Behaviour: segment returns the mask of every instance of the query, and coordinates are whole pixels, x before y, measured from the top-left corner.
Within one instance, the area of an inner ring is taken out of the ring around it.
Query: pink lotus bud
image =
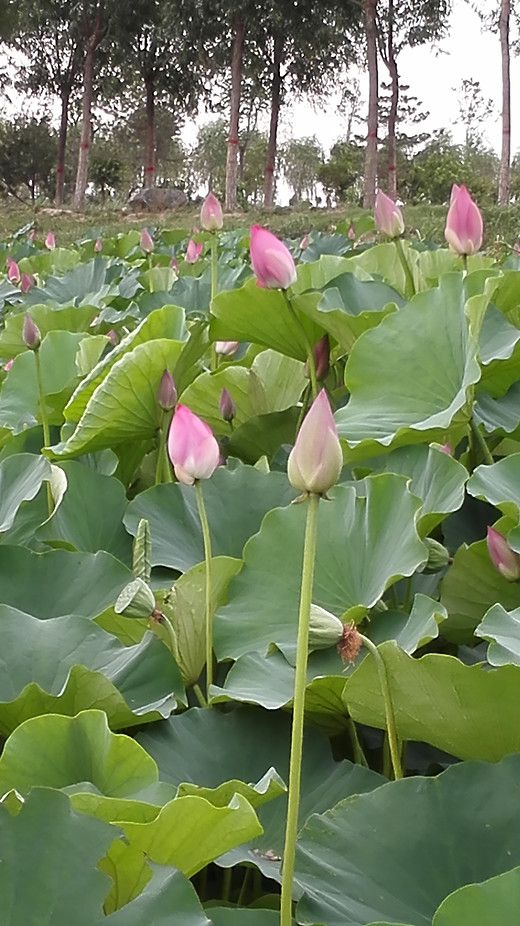
[[[28,233],[27,237],[30,242],[34,241],[34,240],[36,237],[36,231],[37,230],[33,229]]]
[[[520,255],[520,243],[517,241],[515,241],[513,247],[513,253],[514,257],[518,258]]]
[[[301,240],[299,245],[300,249],[301,250],[305,250],[309,245],[309,235],[305,235]]]
[[[489,553],[492,561],[498,571],[509,581],[515,581],[520,579],[520,555],[512,550],[503,535],[493,528],[488,526],[487,535],[487,544]]]
[[[323,495],[337,482],[343,465],[343,457],[335,423],[326,392],[323,388],[312,405],[298,433],[295,444],[289,456],[287,472],[289,480],[295,488],[304,492]]]
[[[454,184],[451,191],[450,206],[447,216],[445,232],[445,237],[451,249],[458,255],[469,255],[478,251],[482,244],[483,230],[483,223],[481,214],[476,204],[472,199],[464,185],[458,186]]]
[[[217,354],[225,356],[230,356],[234,354],[237,350],[239,346],[240,342],[236,341],[215,341],[215,350]]]
[[[8,267],[8,278],[10,282],[15,284],[19,283],[21,279],[21,275],[18,264],[15,260],[11,260]]]
[[[175,407],[177,400],[177,393],[174,381],[171,373],[167,370],[165,370],[162,375],[157,396],[159,406],[165,411],[169,411]]]
[[[45,246],[50,250],[54,249],[56,245],[55,238],[55,237],[52,231],[49,231],[45,239]]]
[[[38,350],[41,343],[41,334],[39,329],[28,312],[25,315],[22,332],[22,337],[25,345],[31,350]]]
[[[113,345],[116,346],[119,342],[119,337],[117,333],[114,329],[112,329],[107,332],[107,336],[110,340]]]
[[[175,255],[174,254],[171,258],[169,266],[173,269],[177,271],[179,268],[179,264],[177,259]]]
[[[94,251],[97,252],[101,252],[103,247],[103,243],[101,238],[99,237],[98,237],[95,242],[94,247]]]
[[[23,272],[21,277],[21,281],[20,286],[22,293],[27,293],[35,284],[35,280],[34,275]]]
[[[168,452],[177,479],[187,485],[193,484],[196,479],[205,479],[210,477],[220,462],[220,448],[209,426],[196,415],[186,405],[178,404],[171,422],[168,438]]]
[[[316,344],[313,350],[317,379],[321,381],[327,377],[330,367],[330,346],[328,334],[325,334]]]
[[[251,263],[259,285],[266,288],[277,288],[286,289],[295,283],[297,277],[295,264],[293,258],[288,249],[274,234],[258,225],[252,225],[250,235],[250,247]]]
[[[376,195],[374,216],[377,230],[391,238],[396,238],[403,234],[405,227],[404,220],[400,208],[393,202],[394,201],[379,189]]]
[[[453,454],[452,448],[450,443],[446,442],[445,444],[441,445],[439,449],[444,453],[450,456],[454,455]]]
[[[188,243],[186,252],[185,256],[185,260],[189,263],[195,263],[199,258],[201,254],[203,247],[202,243],[197,244],[193,239],[190,239]]]
[[[212,232],[223,228],[223,215],[220,203],[216,196],[210,191],[205,199],[201,208],[201,212],[200,216],[202,228],[207,231]]]
[[[199,230],[198,226],[194,225],[193,228],[193,234],[195,235],[199,234],[200,228]]]
[[[10,358],[5,364],[4,367],[4,371],[7,372],[11,369],[14,363],[14,358]]]
[[[231,422],[236,415],[236,405],[228,390],[223,386],[219,402],[219,408],[223,419],[228,422]]]
[[[151,253],[154,249],[154,243],[152,238],[147,228],[142,228],[140,236],[140,246],[142,250],[146,253]]]
[[[355,229],[353,224],[351,221],[347,234],[348,238],[352,241],[355,240],[356,236]]]

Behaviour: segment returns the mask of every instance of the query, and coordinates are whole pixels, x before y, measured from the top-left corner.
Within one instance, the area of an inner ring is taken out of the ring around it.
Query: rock
[[[176,209],[185,206],[188,202],[186,194],[181,190],[170,188],[157,188],[144,189],[137,192],[129,199],[128,205],[137,210],[146,211],[161,211],[169,209]]]

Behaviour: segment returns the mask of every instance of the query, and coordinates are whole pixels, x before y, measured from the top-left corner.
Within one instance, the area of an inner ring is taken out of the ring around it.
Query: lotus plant
[[[158,438],[155,484],[172,481],[171,470],[168,459],[167,442],[168,431],[172,412],[175,407],[177,400],[177,392],[173,377],[169,370],[164,370],[157,392],[157,398],[158,404],[162,412]]]
[[[203,243],[196,243],[194,239],[190,239],[187,246],[185,257],[186,262],[193,264],[197,262],[202,252],[203,247]]]
[[[397,252],[405,277],[405,295],[409,298],[415,294],[415,285],[410,267],[404,252],[402,243],[400,239],[405,229],[404,219],[400,207],[380,189],[376,192],[374,215],[376,227],[378,231],[394,241]]]
[[[43,440],[45,448],[50,445],[50,431],[47,412],[47,408],[42,376],[40,356],[40,348],[42,340],[40,330],[28,312],[25,314],[22,331],[22,339],[27,348],[33,352],[35,360],[36,379],[39,397],[40,414],[43,433]],[[53,507],[53,502],[50,484],[48,481],[47,486],[47,500],[49,517],[52,513]]]
[[[511,549],[505,537],[498,531],[494,528],[488,526],[486,541],[491,560],[496,568],[505,579],[512,582],[520,580],[520,555]]]
[[[446,220],[445,237],[450,247],[454,252],[462,257],[466,266],[468,256],[478,251],[481,247],[483,234],[483,220],[478,207],[471,197],[465,185],[454,184],[451,191],[450,204]]]
[[[52,231],[49,231],[46,236],[45,241],[45,247],[50,250],[52,250],[56,247],[55,237]]]
[[[210,191],[205,199],[201,208],[200,218],[202,228],[206,231],[214,233],[223,227],[223,216],[221,204],[215,195]]]

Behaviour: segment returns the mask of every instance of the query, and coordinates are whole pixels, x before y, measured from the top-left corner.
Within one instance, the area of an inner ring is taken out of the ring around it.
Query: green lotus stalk
[[[470,425],[471,433],[482,454],[484,461],[487,465],[493,465],[495,461],[483,435],[473,416],[470,417]]]
[[[397,237],[393,239],[395,243],[397,254],[405,275],[405,294],[408,300],[415,295],[416,291],[413,276],[408,262],[403,249],[401,239]]]
[[[301,783],[301,773],[306,679],[308,656],[308,643],[317,536],[317,520],[320,495],[314,493],[309,495],[305,533],[299,615],[296,664],[289,776],[288,806],[283,860],[280,917],[280,926],[292,926],[292,896]]]
[[[393,772],[395,780],[401,779],[403,775],[399,748],[396,731],[395,718],[386,666],[382,656],[378,648],[370,639],[363,635],[359,634],[362,643],[369,651],[373,656],[375,660],[385,707],[385,714],[388,740],[390,751]]]
[[[213,679],[213,612],[212,589],[212,552],[209,525],[200,480],[195,480],[195,486],[198,510],[202,528],[205,554],[205,625],[206,647],[206,696],[208,704],[210,699],[210,689]]]
[[[33,352],[35,360],[35,367],[39,401],[40,412],[43,434],[43,447],[50,447],[50,431],[43,384],[40,357],[41,335],[38,327],[28,312],[24,319],[22,336],[26,347]],[[48,515],[51,516],[54,508],[54,503],[50,481],[47,481],[46,487]]]

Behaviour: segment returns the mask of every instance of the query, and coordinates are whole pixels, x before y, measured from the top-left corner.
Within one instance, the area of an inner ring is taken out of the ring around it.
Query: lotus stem
[[[213,613],[212,590],[212,556],[210,532],[200,479],[196,480],[195,485],[197,504],[203,535],[205,558],[205,624],[206,646],[206,698],[209,705],[210,699],[210,689],[213,679]]]
[[[405,294],[408,299],[415,295],[416,291],[413,276],[408,262],[404,252],[400,238],[394,238],[398,257],[404,272],[406,281],[405,288]]]
[[[39,353],[39,348],[34,350],[37,386],[39,395],[40,414],[43,432],[44,447],[50,447],[50,432],[42,378],[41,365]],[[48,480],[46,484],[47,505],[49,518],[52,514],[54,509],[54,502],[50,483]]]
[[[361,640],[363,644],[373,656],[375,660],[385,707],[386,729],[390,751],[393,772],[395,780],[401,779],[403,775],[395,723],[395,718],[386,666],[382,656],[377,646],[368,638],[360,633]]]

